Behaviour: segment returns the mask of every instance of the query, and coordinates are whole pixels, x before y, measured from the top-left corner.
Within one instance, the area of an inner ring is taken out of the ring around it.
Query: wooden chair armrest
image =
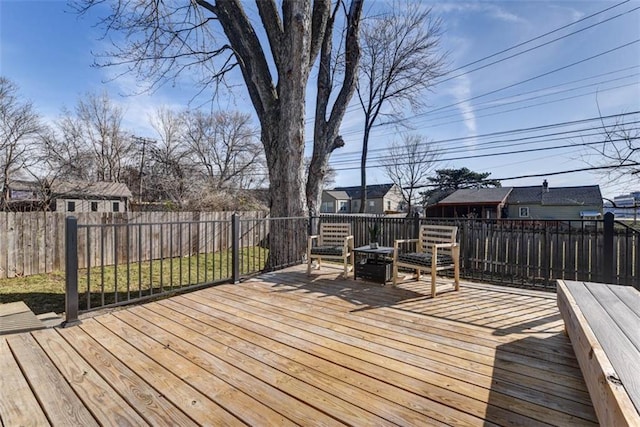
[[[345,249],[349,249],[353,248],[354,235],[350,235],[345,237],[344,247]]]
[[[452,248],[458,245],[456,244],[458,243],[439,243],[435,244],[432,244],[432,247],[437,248]]]
[[[311,247],[313,240],[316,239],[316,241],[319,237],[319,235],[311,235],[309,236],[308,237],[308,247]]]
[[[398,239],[394,241],[394,245],[400,243],[416,243],[420,240],[418,239]]]

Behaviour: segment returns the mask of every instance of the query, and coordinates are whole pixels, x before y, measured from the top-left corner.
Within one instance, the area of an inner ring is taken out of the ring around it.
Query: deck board
[[[453,286],[445,280],[439,282],[438,297],[431,298],[429,281],[405,282],[394,288],[339,277],[340,270],[328,266],[308,279],[303,265],[256,277],[238,285],[222,285],[86,318],[79,326],[66,329],[50,329],[0,337],[1,380],[13,383],[17,399],[0,398],[0,426],[22,425],[26,415],[34,425],[58,424],[151,425],[444,425],[467,426],[513,425],[598,425],[589,396],[555,304],[555,294],[463,282],[459,292],[448,292]]]

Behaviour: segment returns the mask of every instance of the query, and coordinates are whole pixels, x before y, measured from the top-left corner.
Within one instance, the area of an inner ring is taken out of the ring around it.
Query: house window
[[[390,211],[391,209],[391,201],[387,201],[387,210]]]
[[[90,206],[91,212],[97,212],[98,210],[98,202],[92,201]]]
[[[375,207],[375,201],[371,200],[370,202],[369,200],[369,206],[371,207]]]
[[[523,218],[527,217],[528,219],[529,215],[529,208],[527,207],[520,207],[519,210],[519,217]]]
[[[333,213],[333,209],[334,207],[333,202],[329,201],[323,201],[321,204],[320,212],[323,213]]]
[[[113,202],[113,212],[119,212],[120,210],[120,206],[119,202]]]
[[[75,202],[73,201],[68,201],[67,204],[67,211],[70,212],[75,212]]]
[[[348,206],[348,201],[339,201],[339,212],[347,212]]]

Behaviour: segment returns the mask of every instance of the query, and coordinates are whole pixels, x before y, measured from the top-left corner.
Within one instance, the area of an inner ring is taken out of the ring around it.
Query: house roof
[[[391,183],[392,184],[387,184],[367,185],[367,199],[383,198],[391,189],[395,185]],[[336,187],[333,191],[341,191],[346,192],[347,195],[353,199],[359,199],[361,196],[361,186],[352,186],[350,187]]]
[[[544,186],[514,187],[508,198],[508,203],[513,205],[528,204],[534,204],[550,206],[565,206],[602,205],[602,196],[598,184],[591,186],[561,187],[550,187],[545,191]]]
[[[335,199],[336,200],[349,200],[350,198],[347,192],[343,191],[333,190],[325,190],[325,194]]]
[[[499,187],[495,188],[485,188],[463,189],[459,189],[439,202],[438,205],[456,205],[485,204],[493,204],[497,205],[505,202],[506,199],[513,188],[511,187]]]
[[[128,187],[124,183],[102,182],[68,181],[62,181],[56,180],[51,184],[50,189],[52,195],[81,198],[131,198],[132,194]],[[45,183],[43,182],[20,180],[14,180],[8,186],[15,191],[30,191],[36,194],[40,194],[45,189]]]
[[[124,183],[102,182],[94,182],[94,183],[79,181],[75,181],[71,182],[55,182],[51,187],[52,193],[59,196],[76,197],[80,198],[97,197],[109,198],[114,197],[131,198],[132,194],[128,187]]]

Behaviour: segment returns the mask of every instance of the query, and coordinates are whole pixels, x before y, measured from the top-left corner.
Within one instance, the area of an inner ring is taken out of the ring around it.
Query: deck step
[[[1,304],[0,305],[0,335],[10,334],[42,329],[46,327],[44,323],[34,314],[23,301]]]

